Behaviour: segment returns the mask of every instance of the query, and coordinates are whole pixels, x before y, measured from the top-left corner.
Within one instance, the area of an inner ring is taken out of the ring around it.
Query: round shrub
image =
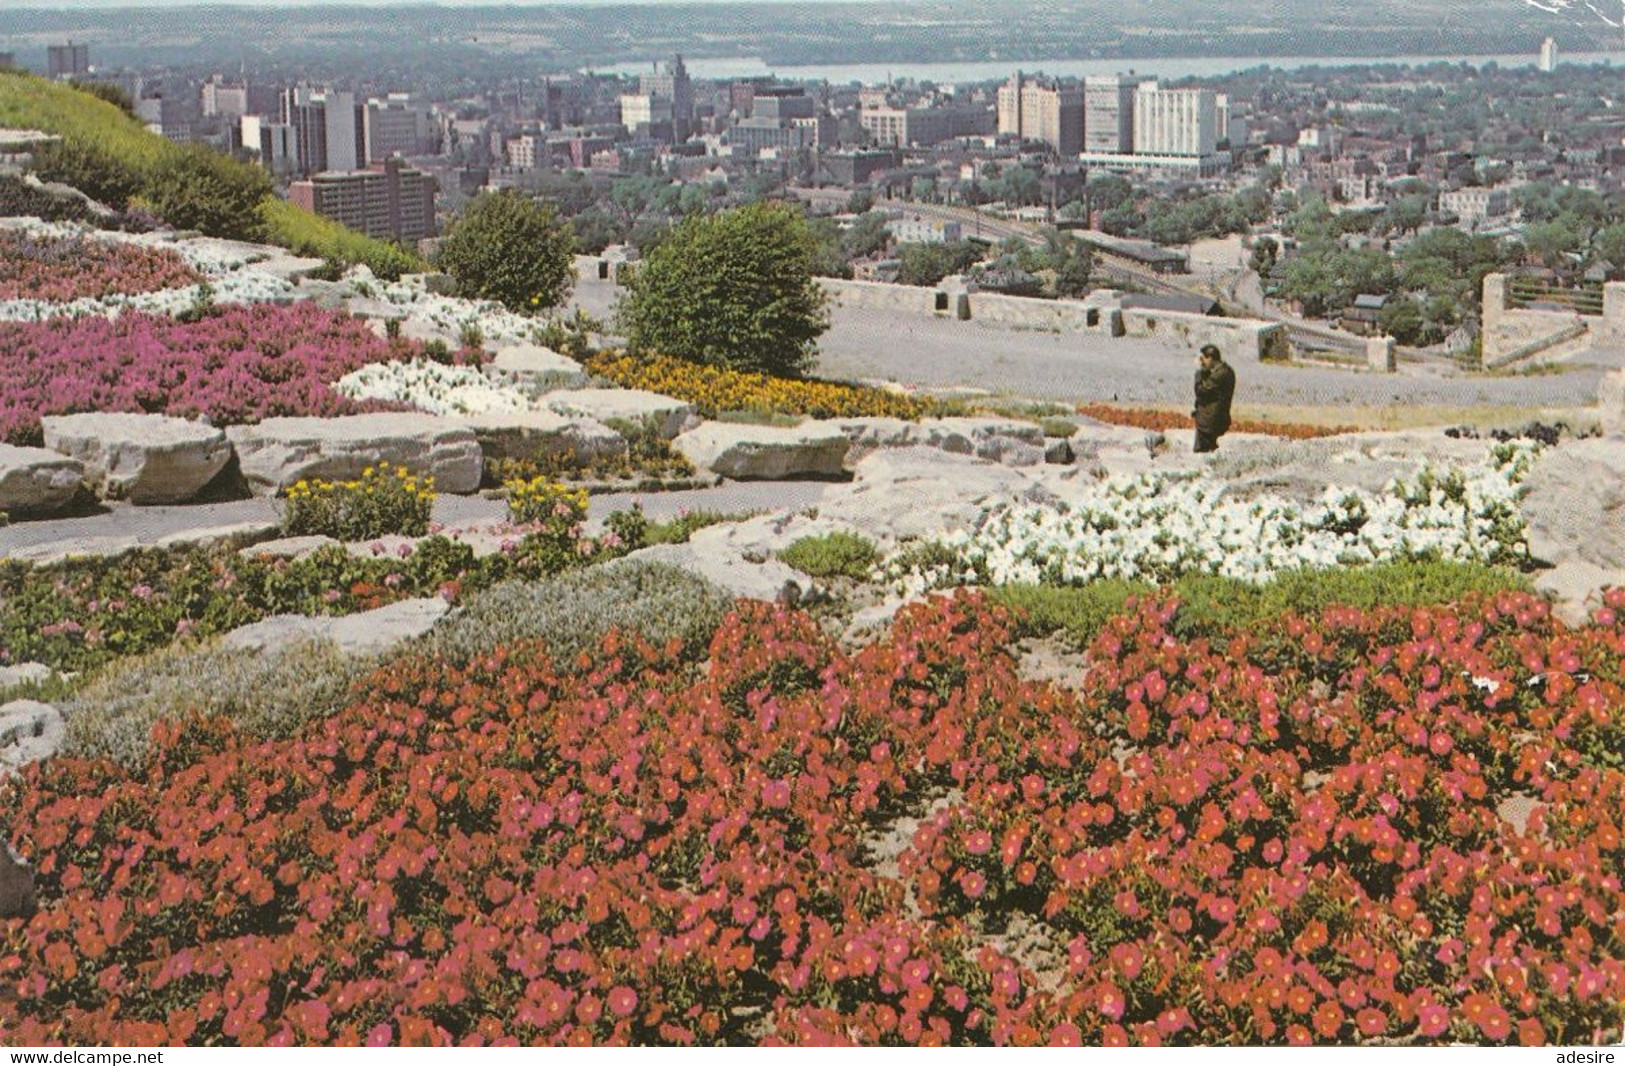
[[[508,188],[476,198],[455,222],[440,245],[439,266],[457,280],[460,296],[493,300],[516,312],[527,313],[551,310],[567,299],[573,283],[574,235],[568,224],[558,221],[553,208]]]

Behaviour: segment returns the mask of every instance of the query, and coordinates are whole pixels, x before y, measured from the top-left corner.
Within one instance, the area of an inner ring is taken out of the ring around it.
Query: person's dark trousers
[[[1215,452],[1218,447],[1218,437],[1206,434],[1199,427],[1195,432],[1195,439],[1194,452],[1199,453]]]

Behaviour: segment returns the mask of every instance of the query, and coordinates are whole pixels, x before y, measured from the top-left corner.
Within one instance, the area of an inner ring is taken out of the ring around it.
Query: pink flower
[[[607,998],[607,1002],[610,1009],[615,1015],[622,1017],[630,1016],[636,1008],[638,1003],[638,996],[634,990],[624,985],[617,985],[610,990]]]
[[[983,875],[974,871],[968,871],[961,877],[961,887],[966,896],[971,899],[978,899],[984,894],[986,887],[986,882]]]

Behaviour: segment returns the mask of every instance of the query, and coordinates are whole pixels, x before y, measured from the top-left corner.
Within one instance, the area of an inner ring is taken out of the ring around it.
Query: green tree
[[[494,300],[515,311],[523,313],[545,311],[562,304],[572,288],[575,237],[570,225],[559,221],[551,205],[539,203],[514,190],[506,189],[476,197],[451,227],[441,245],[438,264],[457,281],[459,293],[466,297]]]
[[[758,203],[728,212],[685,219],[628,279],[617,311],[618,321],[632,351],[661,353],[701,363],[782,375],[804,374],[815,356],[817,340],[829,326],[825,294],[812,275],[820,251],[801,211],[782,204]]]
[[[885,249],[890,242],[887,217],[882,212],[870,211],[856,219],[843,236],[843,248],[848,259],[866,258]]]
[[[111,104],[116,107],[132,120],[137,120],[137,116],[134,103],[128,93],[120,87],[111,83],[74,80],[70,83],[73,88]]]
[[[196,230],[213,237],[235,240],[255,240],[265,233],[259,206],[274,192],[270,176],[257,165],[245,165],[202,145],[184,145],[155,166],[140,194],[156,215],[178,229]]]
[[[1093,254],[1089,246],[1081,241],[1071,240],[1066,242],[1060,259],[1055,268],[1054,288],[1057,296],[1064,298],[1080,298],[1088,294],[1091,288],[1090,281],[1093,268]]]
[[[952,242],[906,243],[898,247],[899,280],[903,285],[934,286],[948,276],[963,272],[982,258],[982,247],[968,241]]]
[[[851,214],[862,215],[871,211],[874,205],[874,196],[872,190],[865,186],[859,186],[852,191],[847,202],[846,211]]]
[[[1266,236],[1257,240],[1254,245],[1249,262],[1251,269],[1262,277],[1268,275],[1274,268],[1279,259],[1280,246],[1276,239],[1272,237]]]

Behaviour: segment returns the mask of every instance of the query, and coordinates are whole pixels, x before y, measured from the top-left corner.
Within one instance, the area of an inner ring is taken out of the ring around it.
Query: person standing
[[[1194,450],[1198,453],[1217,451],[1218,440],[1230,427],[1232,401],[1236,383],[1234,371],[1223,359],[1222,354],[1216,346],[1210,344],[1202,347],[1195,377],[1195,407],[1192,413],[1196,425]]]

